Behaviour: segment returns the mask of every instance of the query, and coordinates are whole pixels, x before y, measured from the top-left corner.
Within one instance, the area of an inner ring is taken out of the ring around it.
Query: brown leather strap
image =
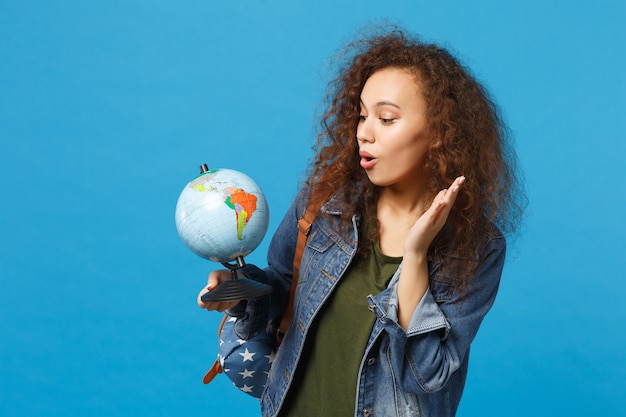
[[[293,307],[298,278],[299,270],[300,265],[307,238],[310,232],[314,220],[319,209],[315,204],[310,204],[303,215],[298,222],[298,236],[294,258],[293,267],[293,274],[288,303],[276,333],[276,339],[275,344],[277,348],[280,344],[291,322],[293,315]]]
[[[223,370],[219,361],[220,360],[216,360],[212,366],[203,378],[203,382],[204,384],[208,384],[214,379],[216,375],[223,372]]]
[[[211,368],[207,372],[203,378],[203,383],[206,384],[210,383],[214,379],[216,375],[224,372],[218,359],[217,358]],[[225,314],[220,323],[218,330],[218,338],[220,337],[223,327],[225,323],[229,316]]]

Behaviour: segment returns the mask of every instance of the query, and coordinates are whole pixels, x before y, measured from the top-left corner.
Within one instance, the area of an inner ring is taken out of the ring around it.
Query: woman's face
[[[413,188],[425,179],[424,169],[425,155],[431,142],[427,132],[426,105],[420,85],[416,81],[414,76],[406,70],[395,68],[386,68],[376,72],[366,81],[360,97],[360,116],[356,134],[361,158],[360,164],[372,182],[379,186],[405,186]]]

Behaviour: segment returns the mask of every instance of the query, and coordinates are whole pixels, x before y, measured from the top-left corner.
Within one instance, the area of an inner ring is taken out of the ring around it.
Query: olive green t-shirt
[[[330,298],[314,322],[307,337],[302,357],[280,416],[287,417],[354,416],[358,372],[376,316],[368,308],[367,295],[378,294],[386,288],[402,259],[401,257],[390,257],[381,253],[377,242],[372,244],[372,255],[368,260],[350,268],[338,284]]]

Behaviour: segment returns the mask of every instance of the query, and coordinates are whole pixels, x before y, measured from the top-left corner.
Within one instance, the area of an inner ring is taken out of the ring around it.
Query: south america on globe
[[[196,254],[212,261],[225,263],[240,259],[252,252],[264,238],[269,222],[269,211],[265,197],[259,186],[249,177],[241,172],[230,169],[209,169],[204,165],[203,172],[188,183],[180,194],[176,207],[175,221],[178,233],[185,244]]]

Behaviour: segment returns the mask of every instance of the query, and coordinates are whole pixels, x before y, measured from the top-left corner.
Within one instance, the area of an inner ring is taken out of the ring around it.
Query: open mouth
[[[373,167],[375,164],[377,160],[375,157],[370,154],[366,152],[361,152],[359,153],[361,158],[360,162],[360,166],[365,169],[369,169]]]

